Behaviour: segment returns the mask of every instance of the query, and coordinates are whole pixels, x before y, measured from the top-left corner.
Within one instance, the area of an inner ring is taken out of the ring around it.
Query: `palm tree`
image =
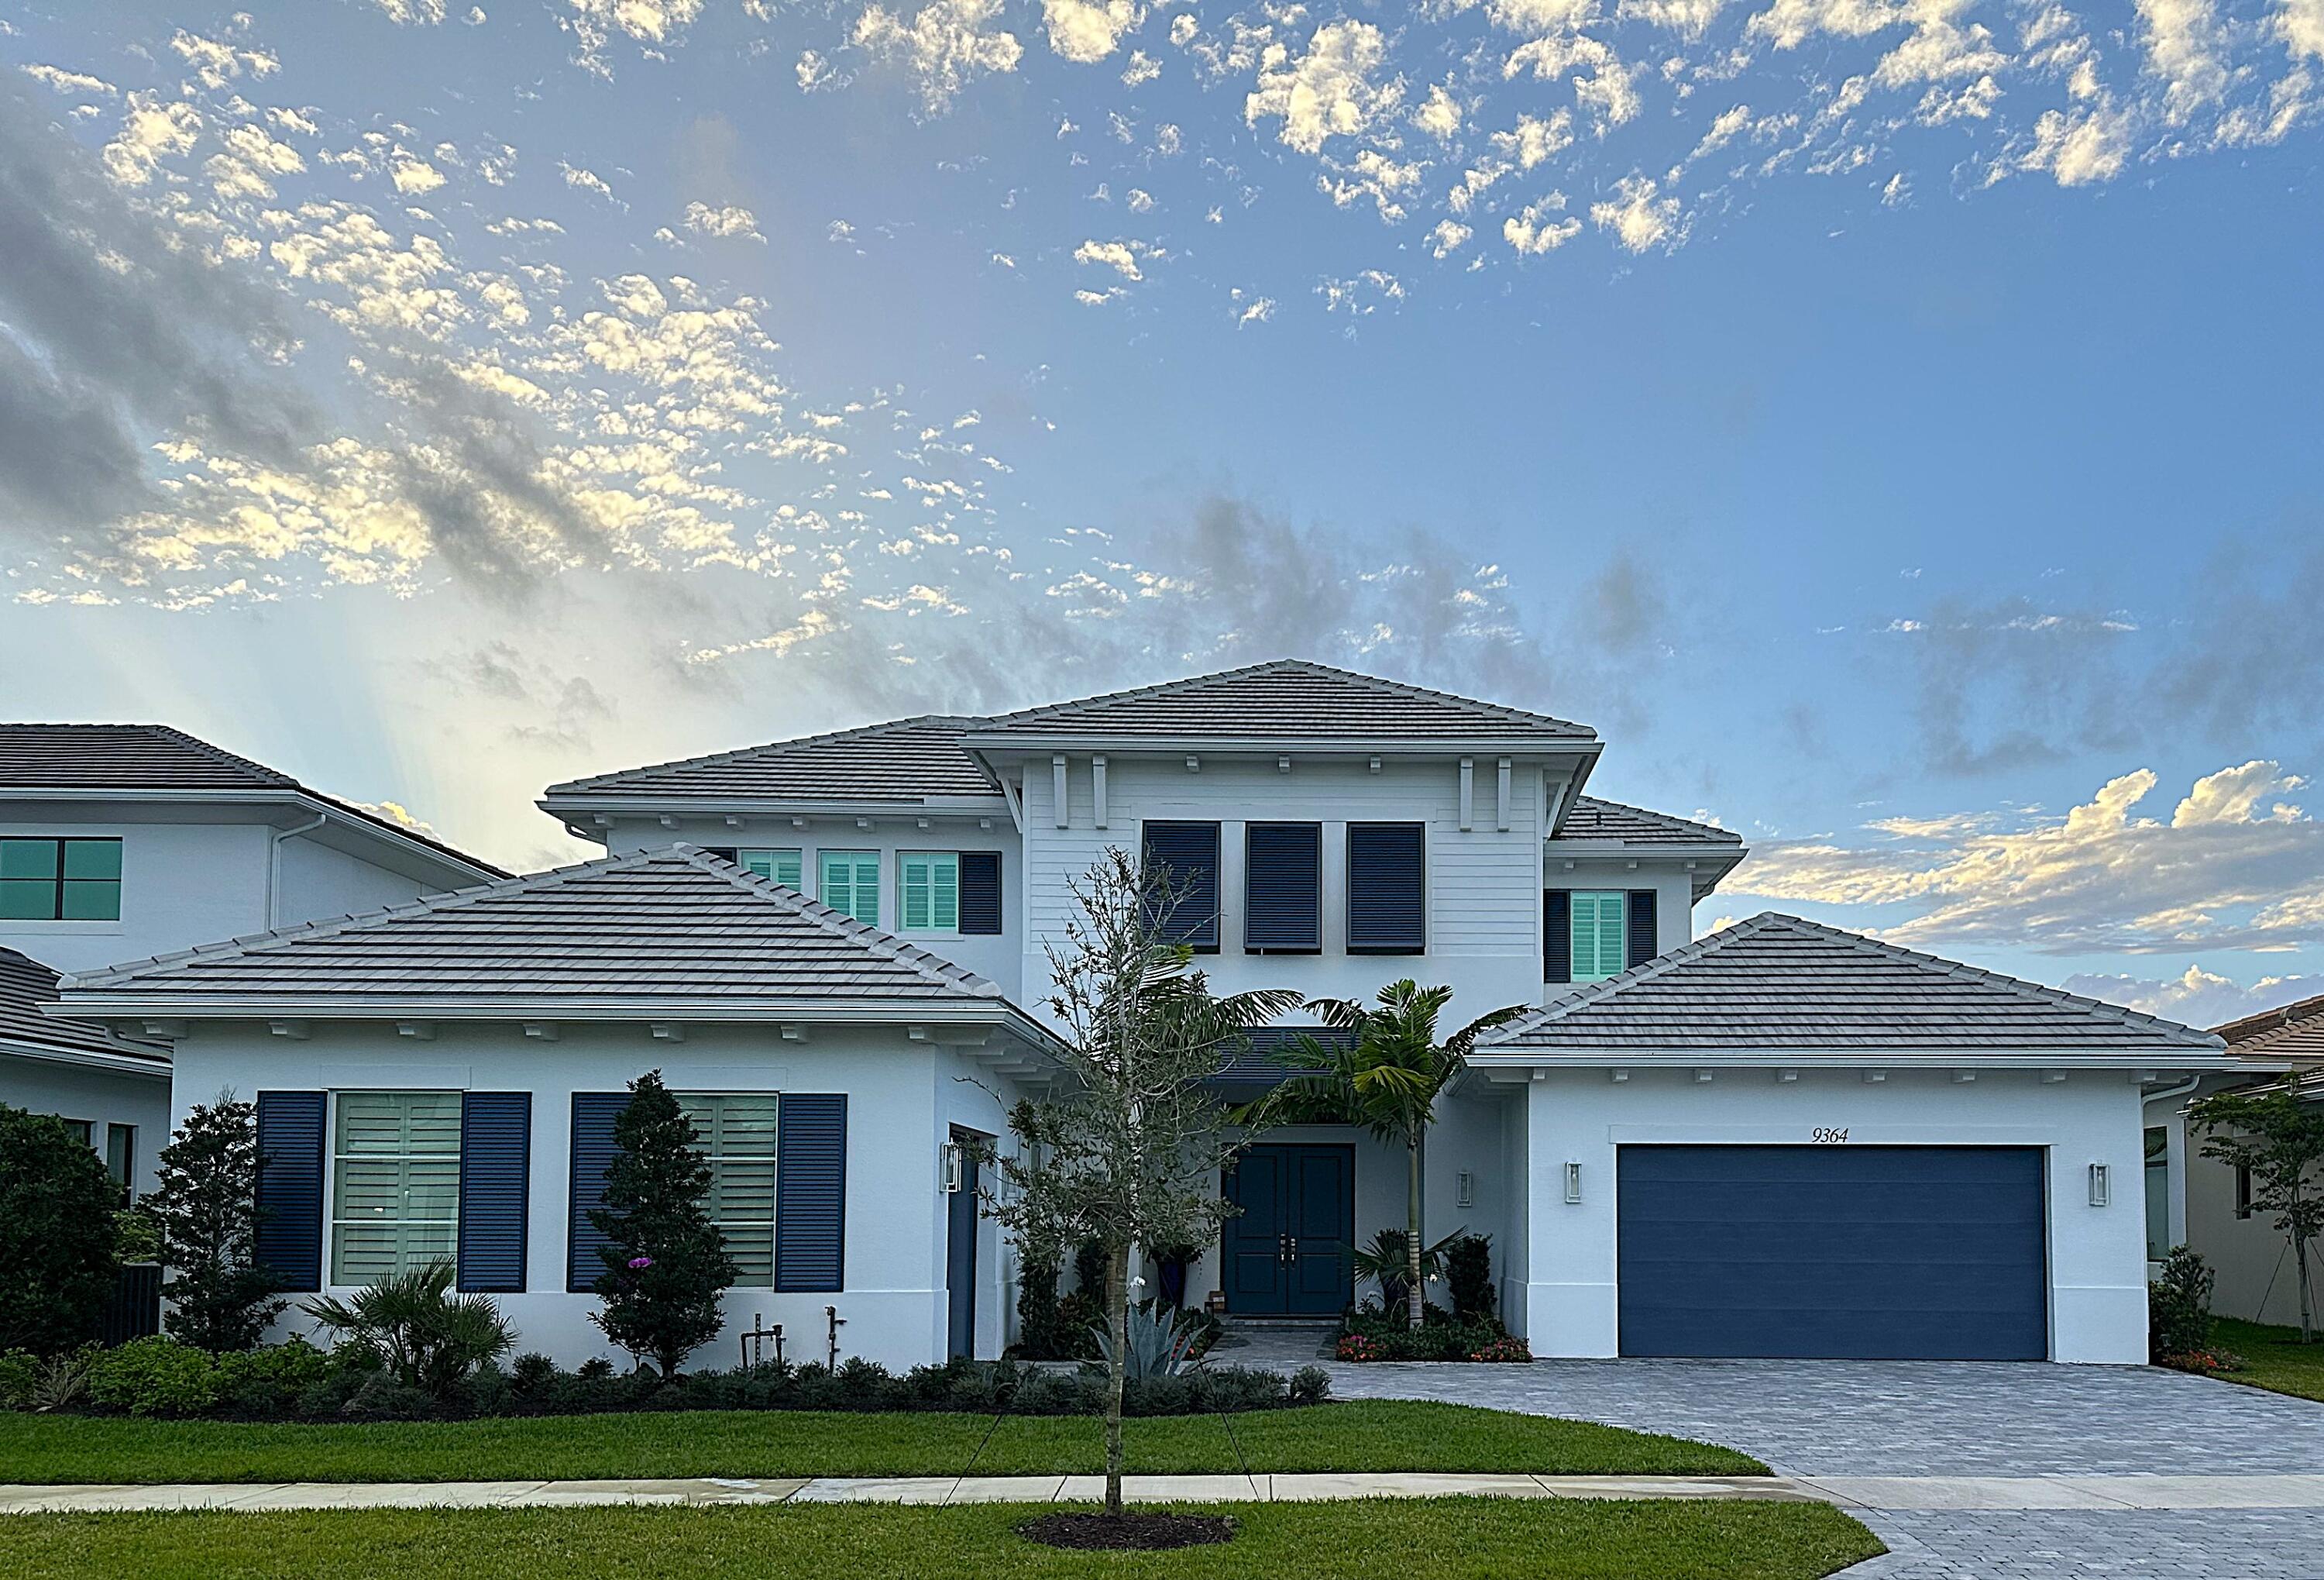
[[[1353,1123],[1385,1143],[1402,1143],[1407,1154],[1406,1314],[1410,1327],[1421,1326],[1425,1305],[1421,1214],[1424,1143],[1437,1097],[1459,1071],[1479,1036],[1523,1012],[1525,1005],[1510,1005],[1480,1017],[1440,1042],[1436,1020],[1453,995],[1451,986],[1422,987],[1409,978],[1388,984],[1376,994],[1377,1008],[1349,1000],[1313,1000],[1305,1009],[1329,1028],[1350,1035],[1328,1043],[1311,1036],[1296,1040],[1279,1055],[1281,1062],[1298,1071],[1266,1097],[1243,1107],[1238,1116],[1256,1123]]]

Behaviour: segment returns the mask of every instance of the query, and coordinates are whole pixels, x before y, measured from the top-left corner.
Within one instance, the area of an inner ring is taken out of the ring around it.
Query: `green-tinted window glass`
[[[120,916],[121,841],[114,838],[19,837],[0,839],[0,919],[115,920]]]
[[[744,849],[737,853],[739,864],[748,871],[779,884],[796,890],[803,890],[802,851],[794,849]]]
[[[958,925],[959,863],[956,852],[918,852],[899,855],[899,920],[902,930],[957,931]]]
[[[739,1267],[739,1286],[770,1289],[773,1276],[775,1172],[778,1096],[770,1093],[718,1095],[677,1094],[678,1104],[696,1130],[697,1148],[710,1166],[712,1179],[706,1206],[710,1218],[724,1236],[727,1252]]]
[[[332,1284],[365,1285],[456,1254],[462,1102],[458,1092],[340,1092],[335,1101]]]
[[[1578,983],[1600,981],[1619,975],[1626,967],[1625,895],[1619,892],[1574,892],[1570,898],[1572,955],[1572,981]]]
[[[872,926],[880,925],[880,863],[878,852],[856,851],[825,851],[821,853],[818,899],[826,906]]]

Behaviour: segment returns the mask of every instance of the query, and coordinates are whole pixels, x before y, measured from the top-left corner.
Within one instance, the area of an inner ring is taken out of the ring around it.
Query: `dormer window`
[[[119,920],[123,842],[117,838],[51,837],[0,837],[0,920]]]

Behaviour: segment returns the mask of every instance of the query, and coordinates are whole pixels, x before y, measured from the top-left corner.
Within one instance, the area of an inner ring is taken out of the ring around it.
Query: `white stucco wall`
[[[2062,1362],[2142,1363],[2145,1361],[2145,1265],[2141,1190],[2140,1088],[2121,1070],[2075,1072],[2061,1082],[2045,1084],[2037,1072],[1984,1070],[1964,1084],[1941,1071],[1893,1071],[1875,1085],[1853,1071],[1802,1071],[1794,1082],[1780,1082],[1773,1070],[1720,1070],[1707,1083],[1684,1069],[1634,1069],[1626,1082],[1596,1070],[1554,1070],[1508,1099],[1525,1104],[1531,1192],[1526,1280],[1511,1311],[1538,1356],[1612,1356],[1618,1353],[1616,1153],[1620,1143],[1807,1144],[1815,1127],[1846,1129],[1849,1145],[1996,1145],[2046,1148],[2052,1358]],[[2094,1161],[2109,1165],[2111,1205],[2089,1206],[2087,1168]],[[1582,1201],[1563,1200],[1563,1164],[1582,1164]]]
[[[998,1134],[1004,1109],[992,1080],[960,1052],[909,1042],[903,1030],[811,1029],[806,1042],[784,1042],[775,1026],[693,1026],[682,1044],[653,1039],[646,1026],[567,1025],[557,1042],[525,1039],[518,1025],[441,1022],[434,1041],[398,1039],[392,1025],[315,1023],[307,1042],[271,1038],[263,1026],[197,1024],[177,1048],[179,1111],[226,1087],[247,1098],[263,1089],[530,1090],[533,1095],[526,1292],[493,1297],[521,1330],[521,1348],[542,1350],[568,1366],[596,1354],[625,1362],[588,1319],[595,1297],[566,1292],[571,1094],[620,1090],[644,1069],[659,1068],[672,1090],[844,1092],[849,1095],[844,1289],[836,1294],[733,1289],[724,1300],[729,1330],[696,1354],[696,1364],[732,1365],[737,1335],[757,1313],[784,1325],[788,1354],[803,1360],[822,1358],[826,1305],[839,1307],[842,1352],[899,1367],[944,1358],[946,1336],[945,1224],[940,1149],[952,1123]],[[1013,1313],[1013,1275],[989,1220],[980,1224],[977,1354],[998,1354]],[[313,1326],[295,1311],[280,1325],[286,1334]]]
[[[171,1123],[171,1083],[166,1072],[147,1076],[97,1069],[33,1058],[0,1057],[0,1102],[32,1112],[90,1123],[92,1148],[100,1158],[105,1157],[109,1125],[124,1124],[135,1127],[133,1192],[142,1197],[153,1185],[155,1155],[168,1141]]]

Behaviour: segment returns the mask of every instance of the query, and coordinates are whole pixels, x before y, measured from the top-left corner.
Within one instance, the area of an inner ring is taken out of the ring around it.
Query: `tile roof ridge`
[[[753,744],[722,751],[622,768],[552,784],[543,793],[548,796],[582,792],[640,775],[675,769],[715,766],[744,761],[783,748],[811,746],[922,725],[958,724],[965,735],[974,726],[991,722],[985,716],[927,713],[804,735]]]
[[[1637,814],[1655,820],[1675,824],[1726,841],[1730,840],[1739,845],[1743,837],[1739,832],[1694,819],[1599,796],[1578,793],[1573,799],[1575,806],[1588,803]]]
[[[1315,660],[1286,656],[1222,670],[1040,705],[993,716],[986,723],[1003,731],[1062,712],[1174,694],[1257,674],[1293,672],[1325,676],[1389,694],[1457,705],[1497,716],[1499,722],[1554,725],[1563,728],[1588,731],[1588,727],[1560,717],[1328,664]]]

